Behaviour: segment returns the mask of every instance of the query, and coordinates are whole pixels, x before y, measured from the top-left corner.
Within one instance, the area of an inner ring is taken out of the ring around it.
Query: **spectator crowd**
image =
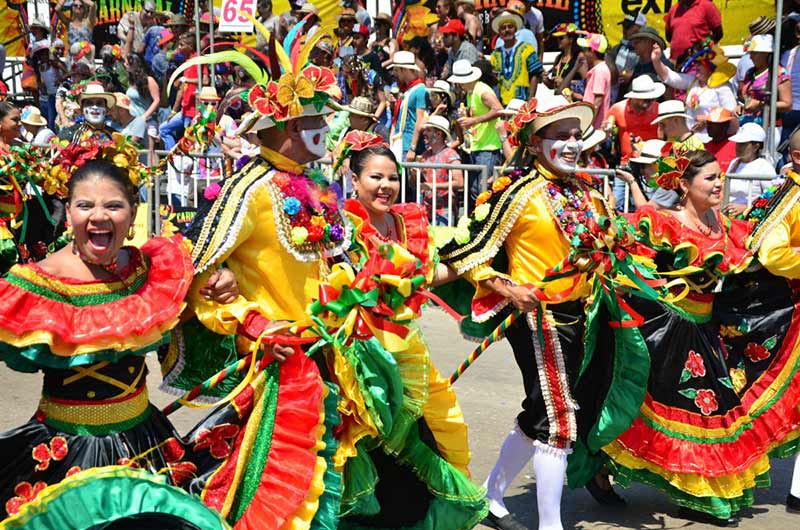
[[[406,198],[423,201],[438,222],[453,224],[457,215],[471,205],[499,168],[525,162],[510,159],[507,122],[527,99],[559,96],[591,103],[596,109],[593,136],[583,144],[592,147],[583,159],[590,168],[622,168],[611,186],[617,207],[653,202],[669,206],[669,197],[650,186],[647,178],[655,141],[672,141],[687,150],[702,148],[713,151],[728,174],[774,173],[779,161],[764,159],[766,134],[764,127],[771,95],[775,94],[781,141],[800,124],[800,62],[795,62],[800,34],[800,13],[787,1],[781,42],[774,42],[775,18],[759,17],[750,23],[743,56],[735,66],[718,44],[724,33],[720,12],[711,0],[679,0],[664,17],[665,34],[650,25],[653,14],[631,13],[620,20],[622,39],[613,44],[602,34],[585,32],[574,23],[549,23],[533,1],[512,0],[491,12],[486,26],[477,15],[475,0],[439,0],[429,9],[417,4],[398,30],[390,13],[371,14],[355,0],[344,0],[333,33],[318,39],[309,61],[334,68],[342,95],[342,109],[331,118],[326,145],[331,159],[335,159],[342,139],[352,129],[380,133],[401,161],[441,164],[469,164],[486,168],[486,172],[422,168],[408,179]],[[96,47],[92,41],[98,13],[92,0],[59,0],[53,8],[66,41],[53,35],[48,21],[31,20],[26,62],[35,75],[35,105],[21,110],[19,138],[44,146],[54,137],[71,142],[87,122],[126,134],[141,147],[171,150],[208,106],[216,111],[216,139],[209,150],[235,159],[258,148],[235,134],[240,120],[249,111],[246,94],[254,82],[244,68],[230,63],[186,70],[172,80],[174,70],[191,57],[234,49],[231,35],[213,34],[220,14],[201,1],[200,35],[195,34],[195,21],[181,14],[158,12],[152,2],[146,0],[139,11],[126,12],[117,25],[118,43]],[[294,4],[292,11],[274,14],[271,0],[257,0],[257,18],[276,38],[268,40],[259,35],[245,53],[263,68],[261,58],[287,38],[310,39],[322,28],[318,10],[312,3]],[[744,190],[742,181],[732,183],[730,211],[741,212],[759,188]],[[186,204],[186,187],[170,184],[170,198]],[[779,54],[781,66],[774,88],[771,75],[772,54]],[[543,50],[558,52],[551,64],[544,65]],[[349,181],[346,163],[334,177]]]

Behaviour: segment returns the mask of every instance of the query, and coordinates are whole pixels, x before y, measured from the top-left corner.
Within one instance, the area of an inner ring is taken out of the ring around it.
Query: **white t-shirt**
[[[770,181],[751,181],[736,179],[731,179],[729,190],[729,202],[737,204],[749,204],[769,187],[773,183]],[[738,174],[749,175],[775,175],[775,169],[765,158],[761,157],[747,163],[741,162],[738,157],[733,159],[726,171],[726,175]]]

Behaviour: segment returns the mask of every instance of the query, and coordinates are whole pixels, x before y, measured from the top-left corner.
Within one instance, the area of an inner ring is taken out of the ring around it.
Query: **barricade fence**
[[[418,162],[401,162],[400,167],[400,188],[398,202],[414,202],[425,205],[430,223],[439,226],[455,226],[460,218],[470,212],[479,193],[485,190],[498,175],[498,168],[490,175],[487,167],[479,164],[442,164]],[[150,221],[155,233],[160,233],[162,219],[170,218],[171,222],[180,228],[188,226],[206,188],[226,178],[231,174],[233,161],[218,153],[179,155],[166,164],[165,171],[155,175],[152,187],[148,188],[146,201],[152,206]],[[723,204],[728,204],[732,180],[748,182],[747,198],[748,205],[761,194],[761,190],[755,188],[757,182],[773,182],[780,175],[733,174],[725,177],[723,191]],[[320,169],[331,179],[339,184],[346,199],[353,196],[352,176],[348,171],[341,172],[333,178],[331,159],[322,159],[311,165]],[[587,168],[580,172],[602,177],[603,189],[598,191],[612,193],[610,184],[616,173],[615,169]],[[139,151],[150,167],[157,167],[161,159],[169,153],[163,150]],[[618,211],[633,212],[629,185],[625,183],[623,204],[617,206]]]

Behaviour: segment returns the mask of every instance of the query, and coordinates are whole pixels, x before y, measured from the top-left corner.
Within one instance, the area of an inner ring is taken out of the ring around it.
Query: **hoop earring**
[[[133,240],[135,236],[135,226],[131,224],[127,233],[127,237],[125,237],[129,240]]]

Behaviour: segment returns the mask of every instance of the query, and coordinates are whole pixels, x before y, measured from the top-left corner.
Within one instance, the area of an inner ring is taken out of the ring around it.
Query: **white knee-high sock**
[[[790,494],[800,499],[800,453],[798,453],[795,458],[793,474],[790,489]]]
[[[535,449],[533,464],[537,489],[537,499],[539,522],[539,530],[563,530],[561,519],[561,499],[567,465],[567,451],[551,447],[547,447],[537,443]]]
[[[516,426],[509,434],[501,446],[500,455],[484,485],[487,490],[487,499],[489,500],[491,513],[498,517],[503,517],[509,513],[504,503],[504,494],[511,483],[534,455],[534,443]]]

